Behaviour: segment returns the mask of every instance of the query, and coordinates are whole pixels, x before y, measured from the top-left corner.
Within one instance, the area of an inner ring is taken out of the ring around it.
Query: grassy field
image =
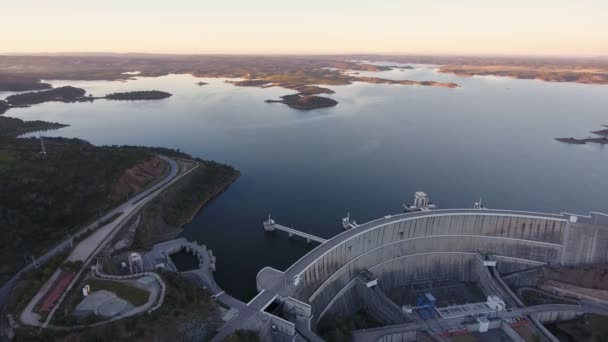
[[[536,335],[534,334],[531,327],[527,326],[520,326],[512,329],[518,334],[527,342],[537,342],[541,339]]]
[[[95,279],[91,279],[89,283],[92,292],[102,290],[106,290],[115,293],[119,297],[127,301],[135,306],[139,306],[143,305],[148,301],[150,293],[147,291],[127,284],[123,282],[106,280]]]

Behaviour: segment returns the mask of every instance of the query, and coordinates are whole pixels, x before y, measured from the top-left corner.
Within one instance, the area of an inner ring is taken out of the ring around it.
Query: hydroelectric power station
[[[228,329],[250,328],[260,331],[265,340],[284,341],[321,341],[318,331],[319,323],[328,318],[352,315],[363,309],[379,323],[380,327],[351,332],[354,341],[416,341],[422,333],[435,338],[499,329],[513,340],[518,340],[513,328],[523,323],[542,340],[553,341],[555,337],[544,327],[543,323],[569,319],[585,313],[608,314],[608,306],[585,302],[526,306],[502,277],[535,269],[545,265],[582,265],[608,262],[608,215],[594,212],[587,216],[564,213],[558,214],[488,209],[478,205],[473,209],[435,209],[431,209],[425,193],[417,193],[415,204],[406,206],[403,214],[391,215],[362,224],[351,223],[350,215],[343,220],[345,231],[328,240],[279,225],[271,217],[263,223],[266,230],[283,230],[291,236],[298,235],[319,245],[283,272],[266,266],[256,276],[258,295],[247,304],[247,310],[235,318]],[[453,302],[440,299],[443,292],[452,284],[473,284],[474,290],[464,286],[460,293],[472,295]]]

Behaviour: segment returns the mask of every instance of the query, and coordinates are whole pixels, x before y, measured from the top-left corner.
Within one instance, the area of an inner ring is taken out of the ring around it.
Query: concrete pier
[[[269,219],[266,221],[264,221],[264,230],[269,231],[280,230],[288,233],[288,235],[290,238],[295,235],[306,239],[306,242],[309,243],[312,241],[320,243],[325,243],[327,240],[314,235],[302,232],[295,229],[291,228],[278,224],[269,216]]]

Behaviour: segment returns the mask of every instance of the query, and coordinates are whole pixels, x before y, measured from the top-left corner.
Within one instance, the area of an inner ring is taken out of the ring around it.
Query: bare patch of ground
[[[608,264],[597,264],[593,265],[581,265],[574,267],[546,267],[543,269],[545,282],[546,281],[550,280],[592,289],[608,290]]]
[[[132,195],[140,192],[145,187],[154,181],[160,179],[161,177],[167,169],[167,165],[158,158],[154,157],[139,163],[134,166],[127,169],[113,185],[108,198],[113,202],[118,202]]]

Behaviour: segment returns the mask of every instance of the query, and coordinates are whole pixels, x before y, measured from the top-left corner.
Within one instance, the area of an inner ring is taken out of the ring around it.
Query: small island
[[[304,110],[308,110],[335,106],[339,103],[332,99],[326,97],[310,95],[293,94],[291,95],[286,95],[281,97],[282,100],[267,100],[264,102],[271,103],[282,103],[287,105],[292,108]]]
[[[201,86],[207,85],[208,83],[200,81],[201,82],[197,82],[196,85]]]
[[[167,98],[173,95],[172,94],[165,92],[154,90],[150,91],[135,91],[118,93],[114,93],[106,95],[105,98],[109,100],[154,100]]]

